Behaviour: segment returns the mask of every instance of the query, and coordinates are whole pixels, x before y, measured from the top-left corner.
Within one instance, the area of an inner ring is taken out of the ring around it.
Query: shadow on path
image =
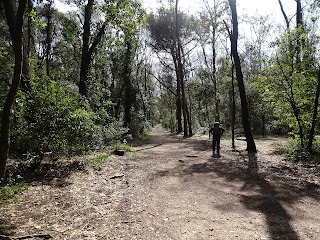
[[[213,157],[206,160],[206,162],[195,162],[190,165],[180,166],[162,171],[157,172],[158,177],[171,176],[180,176],[186,180],[195,174],[206,174],[215,173],[210,175],[214,181],[214,175],[224,179],[224,182],[238,182],[243,183],[242,189],[234,189],[244,193],[239,196],[239,201],[249,210],[262,213],[265,217],[271,239],[299,240],[299,237],[291,225],[292,218],[286,210],[285,206],[290,207],[302,197],[307,196],[318,200],[320,197],[313,194],[307,189],[302,189],[299,187],[295,187],[278,182],[272,183],[259,175],[258,170],[258,160],[256,155],[244,155],[241,151],[229,154],[239,154],[236,161],[224,156],[220,158]],[[206,151],[210,148],[210,144],[206,141],[191,141],[187,143],[191,145],[195,151]],[[249,191],[254,194],[246,194],[245,191]]]
[[[137,152],[146,150],[155,148],[164,145],[162,144],[158,144],[153,146],[141,148],[139,149],[133,150],[133,152]]]
[[[16,229],[16,226],[15,226],[6,220],[0,218],[0,235],[7,235],[12,231]]]
[[[293,204],[298,196],[294,193],[287,192],[288,189],[283,189],[282,192],[278,190],[273,186],[268,181],[263,178],[260,178],[258,174],[258,164],[257,158],[255,154],[248,154],[248,160],[247,177],[241,190],[259,189],[257,194],[252,196],[248,196],[242,195],[240,201],[247,209],[260,212],[260,213],[264,214],[269,231],[270,237],[271,239],[298,240],[299,238],[297,234],[292,227],[290,223],[292,218],[287,212],[283,206],[283,204]],[[285,190],[286,191],[285,198],[283,195]]]
[[[11,165],[7,167],[6,176],[5,180],[9,181],[11,176],[21,176],[15,180],[17,183],[21,182],[34,185],[49,185],[53,187],[58,187],[58,188],[67,186],[72,183],[68,183],[68,176],[75,172],[85,172],[85,165],[81,162],[75,161],[73,162],[67,162],[62,164],[58,164],[54,162],[50,162],[40,163],[36,166],[31,165],[27,162],[22,162],[17,165]],[[2,183],[6,185],[6,182]]]

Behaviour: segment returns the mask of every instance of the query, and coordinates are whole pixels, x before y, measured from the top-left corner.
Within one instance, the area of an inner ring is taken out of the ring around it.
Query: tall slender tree
[[[88,0],[86,7],[85,5],[84,22],[83,27],[82,46],[81,63],[80,72],[79,93],[84,96],[87,96],[88,92],[88,77],[91,61],[92,61],[94,52],[101,41],[103,35],[104,35],[107,24],[106,20],[97,31],[96,35],[92,36],[91,22],[94,2],[94,0]],[[93,39],[91,43],[90,39]]]
[[[132,108],[136,102],[137,94],[137,87],[134,88],[133,79],[133,64],[138,45],[138,39],[137,35],[140,30],[144,20],[144,15],[141,6],[140,2],[135,0],[128,0],[123,2],[122,8],[125,9],[127,14],[124,15],[124,21],[119,21],[119,25],[122,30],[124,34],[125,53],[124,60],[124,73],[123,77],[124,81],[125,89],[124,107],[125,111],[125,126],[130,128],[133,134],[139,134],[135,131],[133,131],[135,127],[132,120]],[[130,6],[130,1],[134,5]],[[136,86],[139,83],[135,83]]]
[[[228,0],[231,11],[232,17],[232,24],[231,45],[231,50],[233,57],[236,70],[236,74],[240,96],[241,103],[242,121],[244,131],[247,143],[247,149],[248,153],[256,153],[257,151],[255,143],[253,138],[249,116],[249,112],[244,83],[243,78],[243,74],[241,68],[241,64],[240,59],[238,53],[238,20],[236,4],[236,0]]]
[[[31,78],[30,65],[29,59],[31,50],[32,27],[32,20],[30,14],[28,14],[27,23],[27,32],[24,36],[23,43],[24,43],[23,50],[23,59],[22,76],[20,86],[21,84],[21,89],[26,92],[31,92],[32,90]],[[31,12],[33,8],[33,4],[32,0],[28,0],[27,7],[27,12],[29,13]]]
[[[317,121],[318,113],[319,100],[320,92],[320,70],[318,70],[317,83],[316,93],[314,103],[313,113],[311,121],[311,127],[309,133],[307,148],[307,149],[310,154],[312,151],[313,140],[314,138],[316,125]]]
[[[183,120],[184,126],[183,130],[184,134],[184,137],[188,137],[188,125],[187,112],[186,91],[184,79],[184,68],[182,60],[182,48],[180,34],[180,27],[178,10],[178,6],[179,0],[176,0],[175,9],[175,32],[174,36],[176,45],[175,48],[176,48],[177,66],[177,77],[179,80],[181,87],[181,99],[183,115]]]
[[[227,4],[223,1],[217,0],[213,0],[213,6],[209,5],[212,1],[206,0],[202,0],[202,2],[204,9],[200,14],[200,21],[205,21],[205,27],[200,28],[205,31],[204,33],[208,36],[207,39],[202,39],[205,38],[198,33],[200,40],[201,38],[202,44],[201,42],[205,66],[208,71],[211,82],[212,80],[214,93],[215,120],[220,122],[219,97],[219,90],[217,74],[217,65],[216,61],[217,57],[217,48],[218,50],[217,42],[219,31],[220,20],[222,16],[227,8]],[[209,55],[206,51],[204,44],[209,44],[207,45],[211,47]]]
[[[45,60],[46,70],[47,76],[50,76],[51,72],[51,62],[52,54],[53,30],[53,14],[54,10],[53,5],[53,0],[50,0],[47,5],[46,3],[45,9],[45,13],[44,14],[46,18],[46,41]]]
[[[189,31],[189,26],[184,25],[187,18],[184,14],[174,11],[177,6],[175,6],[171,9],[165,9],[163,8],[159,10],[158,15],[151,14],[148,19],[149,23],[149,28],[151,35],[151,40],[152,40],[150,44],[159,57],[165,56],[164,60],[160,59],[161,64],[167,68],[175,72],[176,78],[176,109],[177,129],[177,133],[181,133],[185,129],[185,137],[187,134],[187,127],[184,123],[184,128],[183,130],[182,124],[182,116],[186,116],[185,120],[187,121],[187,107],[184,108],[183,103],[183,97],[182,88],[181,77],[183,77],[184,65],[183,67],[182,39],[185,39],[185,42],[188,42],[190,37]],[[174,67],[171,67],[170,63],[168,63],[168,54],[172,59],[172,63]],[[183,114],[183,109],[185,109],[185,114]]]
[[[314,136],[314,122],[317,117],[319,86],[319,76],[316,78],[316,71],[312,65],[316,65],[315,60],[316,58],[312,52],[315,45],[314,38],[310,30],[307,29],[303,20],[303,10],[300,0],[296,0],[296,24],[294,29],[290,28],[290,22],[284,9],[281,0],[278,0],[283,16],[286,22],[286,30],[283,38],[279,43],[279,53],[276,59],[276,63],[280,73],[281,79],[278,79],[274,86],[282,86],[281,89],[274,90],[274,92],[284,93],[282,97],[290,104],[291,112],[295,119],[296,131],[299,137],[301,149],[305,149],[307,134],[309,138],[307,147],[307,151],[311,152],[312,144],[312,140]],[[315,99],[313,107],[314,107],[313,116],[304,110],[306,108],[305,103],[310,108],[311,97]],[[318,86],[315,90],[310,91],[310,87],[313,87]],[[310,119],[310,124],[305,124],[306,119]],[[302,94],[304,98],[310,100],[301,101]],[[316,95],[309,94],[314,91]],[[305,126],[311,125],[310,129]]]
[[[4,177],[5,173],[7,160],[9,151],[10,141],[10,119],[12,108],[14,102],[19,88],[21,77],[22,72],[23,50],[23,18],[27,3],[27,0],[19,0],[17,5],[17,0],[6,0],[4,2],[5,14],[9,28],[15,60],[14,70],[13,77],[10,89],[6,99],[2,113],[1,129],[0,144],[0,179]]]

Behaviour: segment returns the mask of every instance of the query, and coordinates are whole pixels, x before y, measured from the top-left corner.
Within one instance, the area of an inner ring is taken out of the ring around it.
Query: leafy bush
[[[98,142],[95,143],[97,144],[101,144],[101,142],[104,144],[111,145],[117,142],[121,141],[127,137],[130,129],[122,127],[121,123],[116,121],[115,121],[105,125],[100,125],[98,130],[96,133],[97,138],[98,138],[102,139]]]
[[[130,133],[133,137],[137,137],[143,134],[145,130],[146,124],[146,120],[144,115],[142,111],[141,111],[136,110],[132,112],[132,122],[131,122],[129,127],[130,129]]]
[[[94,122],[95,114],[91,111],[86,102],[82,99],[78,93],[74,91],[72,85],[61,86],[55,81],[49,80],[43,84],[35,84],[35,88],[33,92],[28,95],[22,92],[20,92],[16,102],[16,107],[14,113],[11,141],[11,152],[18,153],[24,153],[28,152],[36,154],[40,152],[52,151],[70,154],[84,152],[89,150],[95,128]]]

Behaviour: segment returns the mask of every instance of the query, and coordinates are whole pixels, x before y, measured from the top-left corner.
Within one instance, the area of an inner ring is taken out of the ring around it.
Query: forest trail
[[[112,156],[111,161],[99,169],[89,169],[85,172],[77,171],[67,176],[52,178],[35,183],[22,193],[21,200],[0,207],[2,224],[12,225],[11,229],[12,235],[21,235],[47,232],[55,239],[195,239],[241,239],[246,240],[261,239],[320,240],[320,207],[319,172],[311,168],[304,168],[282,161],[280,157],[273,153],[271,144],[279,140],[274,138],[258,139],[256,141],[259,152],[257,158],[249,159],[244,153],[244,141],[236,141],[237,151],[231,151],[231,139],[222,140],[221,158],[212,157],[208,136],[200,136],[187,139],[165,132],[160,126],[156,126],[147,141],[136,145],[133,152],[121,157]],[[259,176],[253,177],[248,176],[248,164],[254,167],[257,160],[259,168]]]

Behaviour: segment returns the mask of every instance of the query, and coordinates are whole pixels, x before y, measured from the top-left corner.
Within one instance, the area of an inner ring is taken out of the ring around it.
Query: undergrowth
[[[116,150],[123,150],[126,152],[130,152],[131,150],[131,146],[125,143],[119,143],[119,142],[112,145],[107,148],[106,152],[100,153],[96,155],[92,156],[85,157],[81,162],[83,165],[88,166],[95,168],[99,168],[101,167],[106,163],[110,161],[110,160],[109,156]]]
[[[311,164],[320,165],[320,140],[316,139],[313,144],[313,151],[314,152],[310,153],[305,149],[301,149],[300,143],[299,139],[295,139],[289,138],[288,141],[282,142],[277,142],[273,144],[274,149],[276,154],[284,155],[287,160],[304,164]]]
[[[124,150],[126,152],[130,152],[131,150],[131,146],[125,142],[123,143],[117,143],[109,147],[109,149],[108,149],[111,154],[114,150]]]
[[[101,154],[100,154],[96,156],[88,158],[84,161],[84,165],[89,166],[96,168],[100,168],[102,166],[107,162],[109,161],[109,154],[103,153]]]
[[[69,162],[73,163],[72,166],[79,170],[83,170],[87,167],[92,167],[98,169],[108,162],[110,162],[110,155],[116,150],[123,150],[126,152],[131,152],[131,146],[125,143],[117,143],[109,146],[105,152],[95,153],[94,152],[90,155],[86,155],[75,157],[70,158],[66,156],[55,157],[48,160],[53,168],[61,169],[62,172],[64,166]],[[41,171],[41,161],[35,169],[31,169],[30,161],[24,161],[24,163],[19,163],[14,164],[12,170],[8,170],[8,175],[4,180],[0,181],[0,204],[11,201],[19,200],[20,195],[19,195],[22,190],[26,188],[28,184],[24,181],[24,177],[20,176],[24,174],[19,170],[28,171]],[[73,171],[69,169],[68,171]],[[49,164],[45,163],[47,165]]]
[[[0,182],[0,204],[10,201],[18,200],[20,197],[19,192],[25,188],[25,184],[21,181],[22,176],[18,175],[15,177],[17,178],[11,177],[2,182]]]

